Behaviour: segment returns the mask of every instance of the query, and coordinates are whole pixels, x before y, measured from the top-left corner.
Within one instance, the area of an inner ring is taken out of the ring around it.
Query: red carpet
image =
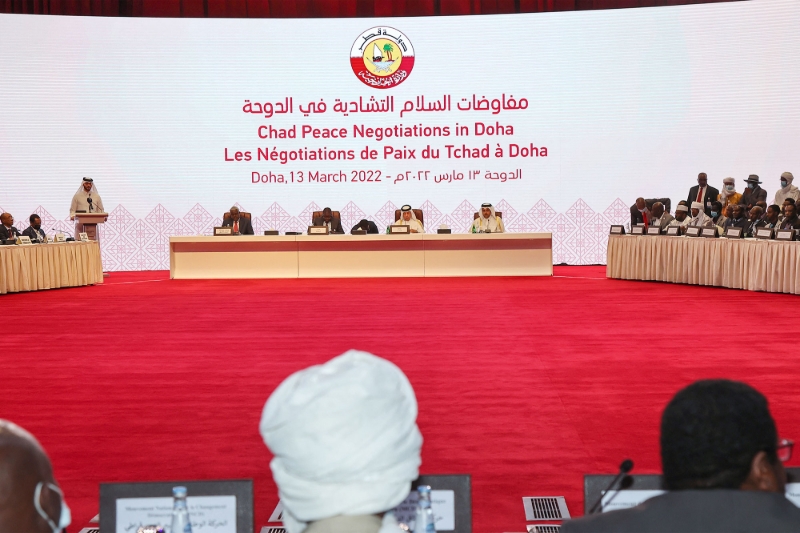
[[[794,296],[664,284],[606,280],[604,267],[562,267],[553,278],[229,281],[170,281],[166,272],[114,273],[103,286],[1,296],[0,301],[8,326],[0,340],[0,414],[34,432],[49,452],[74,514],[75,532],[97,513],[98,484],[103,481],[240,478],[254,478],[257,532],[264,525],[277,501],[268,466],[270,456],[257,431],[262,406],[273,388],[290,373],[357,347],[393,360],[405,371],[415,388],[420,406],[419,425],[424,436],[423,473],[472,473],[475,532],[525,531],[522,495],[565,495],[572,514],[582,514],[582,474],[614,471],[624,456],[634,459],[636,473],[659,472],[658,421],[663,405],[678,388],[698,378],[726,377],[748,381],[768,396],[782,436],[800,439],[796,311],[799,300]]]

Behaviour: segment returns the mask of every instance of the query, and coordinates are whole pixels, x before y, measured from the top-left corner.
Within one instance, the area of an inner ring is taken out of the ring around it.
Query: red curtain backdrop
[[[499,14],[576,10],[643,7],[705,3],[730,0],[0,0],[0,13],[94,16],[183,17],[258,18],[353,17],[422,16],[443,15]]]

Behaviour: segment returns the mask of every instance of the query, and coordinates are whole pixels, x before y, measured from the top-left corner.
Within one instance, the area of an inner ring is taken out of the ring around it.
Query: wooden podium
[[[85,232],[91,240],[99,241],[97,227],[97,225],[106,221],[108,217],[108,213],[75,213],[76,227],[76,233],[75,237],[78,241],[80,232]]]

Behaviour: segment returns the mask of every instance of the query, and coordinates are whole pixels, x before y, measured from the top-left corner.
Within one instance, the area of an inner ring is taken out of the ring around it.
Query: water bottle
[[[172,518],[171,533],[191,533],[192,529],[186,501],[187,493],[186,487],[182,486],[173,487],[173,497],[174,501],[173,505]]]
[[[413,533],[435,533],[435,520],[431,506],[431,487],[426,485],[420,485],[418,488],[418,500]]]

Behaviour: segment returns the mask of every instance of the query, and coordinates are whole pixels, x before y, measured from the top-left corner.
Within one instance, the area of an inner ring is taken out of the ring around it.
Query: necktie
[[[238,233],[239,232],[238,221],[234,221],[234,225],[233,229],[234,233]]]
[[[647,213],[645,210],[642,214],[643,220],[645,227],[647,227],[649,226],[649,222],[647,217]],[[487,224],[488,226],[488,223]]]
[[[696,201],[702,203],[703,199],[703,187],[699,186],[698,187],[698,195]]]

